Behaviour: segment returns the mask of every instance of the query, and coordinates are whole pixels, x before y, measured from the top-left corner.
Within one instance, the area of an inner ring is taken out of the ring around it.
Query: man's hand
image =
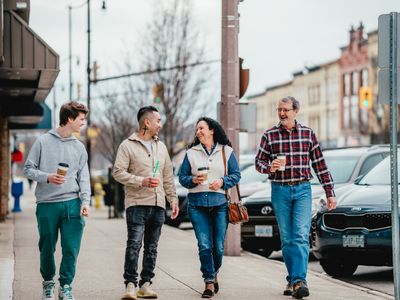
[[[81,208],[80,214],[85,217],[88,217],[89,215],[89,211],[90,209],[88,205],[82,205]]]
[[[65,176],[60,175],[56,173],[52,173],[48,175],[47,179],[48,183],[54,184],[56,185],[60,185],[64,183],[65,181]]]
[[[274,173],[280,168],[281,164],[280,160],[279,159],[275,159],[271,162],[270,167],[270,172],[273,173]]]
[[[171,219],[176,219],[179,213],[179,207],[177,203],[175,201],[172,205],[172,208]]]
[[[223,179],[219,178],[221,179],[218,179],[214,181],[209,185],[209,189],[215,191],[216,191],[222,187],[223,185]]]
[[[158,186],[160,182],[159,178],[155,177],[147,177],[142,180],[142,186],[145,187],[150,188],[154,188],[158,187]]]
[[[328,210],[332,210],[336,208],[336,204],[337,204],[335,197],[328,197],[327,200],[327,204]]]

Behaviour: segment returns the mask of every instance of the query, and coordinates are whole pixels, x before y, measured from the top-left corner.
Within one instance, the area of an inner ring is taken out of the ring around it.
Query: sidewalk
[[[124,290],[122,277],[126,238],[126,229],[125,220],[108,220],[106,208],[97,211],[93,208],[90,216],[86,221],[86,226],[77,268],[77,274],[73,284],[75,298],[80,299],[118,299]],[[35,207],[33,195],[28,193],[22,199],[22,213],[16,214],[14,222],[10,220],[4,224],[0,224],[0,300],[12,299],[10,295],[12,282],[13,299],[41,299],[41,279],[39,271],[39,254],[37,246],[38,236],[34,212]],[[159,299],[180,299],[184,300],[199,299],[204,287],[199,269],[199,262],[197,254],[197,244],[192,230],[180,230],[164,225],[159,247],[159,252],[153,287],[159,294]],[[220,291],[214,299],[293,299],[282,295],[285,275],[285,267],[281,262],[273,261],[244,251],[240,257],[225,257],[220,276]],[[311,295],[308,299],[364,299],[394,299],[387,295],[348,284],[317,273],[309,272],[308,279]],[[56,263],[59,267],[60,251],[58,247]]]

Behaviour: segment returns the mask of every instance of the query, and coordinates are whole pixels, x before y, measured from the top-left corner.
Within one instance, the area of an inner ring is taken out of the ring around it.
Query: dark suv
[[[266,184],[265,190],[254,194],[244,199],[243,203],[248,209],[250,220],[241,226],[241,240],[242,248],[246,250],[258,251],[267,257],[275,250],[280,250],[280,242],[279,231],[272,206],[270,186]],[[323,151],[324,156],[335,183],[335,188],[351,183],[358,177],[364,175],[387,156],[389,155],[390,149],[388,145],[372,145],[374,146],[351,147],[331,149],[327,149]],[[314,178],[311,183],[313,198],[313,211],[315,212],[320,204],[320,197],[324,192],[315,174],[313,173]]]
[[[337,194],[338,203],[336,209],[329,211],[321,209],[313,216],[312,225],[312,249],[314,254],[319,260],[322,267],[327,274],[337,277],[353,275],[359,265],[392,266],[391,190],[390,169],[390,159],[386,158],[363,177],[356,180],[354,184],[338,189]]]

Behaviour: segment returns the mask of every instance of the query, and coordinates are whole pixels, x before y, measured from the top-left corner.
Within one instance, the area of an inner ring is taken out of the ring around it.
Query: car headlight
[[[326,197],[324,196],[319,196],[312,199],[312,216],[314,216],[319,212],[323,211],[327,209],[327,204]]]

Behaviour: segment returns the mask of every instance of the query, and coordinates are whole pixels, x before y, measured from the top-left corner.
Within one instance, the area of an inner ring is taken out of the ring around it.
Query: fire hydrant
[[[95,204],[95,208],[98,209],[101,207],[101,201],[104,195],[105,195],[105,191],[103,190],[102,185],[100,182],[96,182],[94,185],[94,190]]]

